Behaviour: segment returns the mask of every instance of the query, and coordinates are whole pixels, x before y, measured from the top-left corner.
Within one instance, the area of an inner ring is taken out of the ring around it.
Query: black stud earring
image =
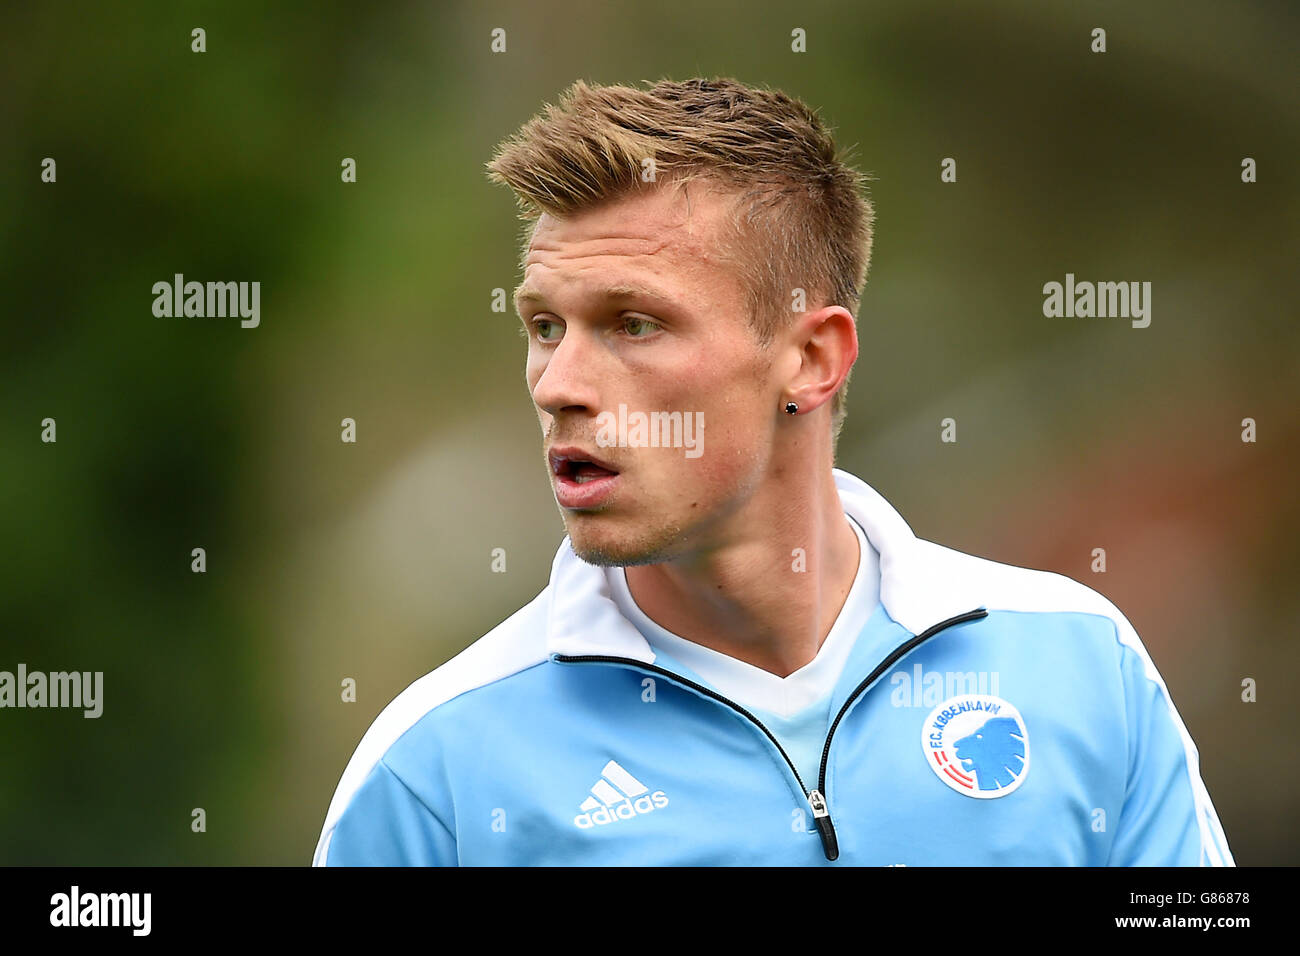
[[[785,409],[788,414],[793,415],[797,413],[798,409],[797,403],[791,401],[786,403]]]

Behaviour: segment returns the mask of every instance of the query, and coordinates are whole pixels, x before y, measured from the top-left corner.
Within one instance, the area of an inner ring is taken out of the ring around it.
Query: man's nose
[[[541,375],[533,389],[533,401],[542,410],[554,416],[563,410],[596,410],[598,403],[598,345],[590,341],[580,332],[570,329],[565,334],[560,343],[551,351]]]

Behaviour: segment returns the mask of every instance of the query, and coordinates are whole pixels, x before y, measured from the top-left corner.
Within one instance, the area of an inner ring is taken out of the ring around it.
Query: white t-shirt
[[[694,673],[690,676],[752,712],[775,736],[795,764],[806,789],[816,788],[822,752],[830,721],[830,696],[856,640],[879,605],[879,555],[855,520],[848,518],[858,540],[860,557],[857,573],[840,613],[814,659],[784,678],[751,664],[673,634],[649,618],[632,599],[623,567],[605,568],[613,600],[651,646]]]

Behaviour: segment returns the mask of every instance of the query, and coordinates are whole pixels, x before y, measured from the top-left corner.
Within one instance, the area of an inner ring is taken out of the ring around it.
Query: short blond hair
[[[543,212],[562,218],[644,186],[643,173],[651,160],[656,182],[684,183],[703,177],[735,194],[736,200],[723,237],[724,252],[735,260],[755,333],[765,346],[791,317],[794,289],[804,289],[806,310],[830,304],[842,306],[856,317],[870,261],[874,212],[866,191],[867,176],[848,165],[838,153],[830,132],[806,104],[780,91],[750,87],[730,78],[662,80],[643,90],[621,85],[591,85],[579,80],[499,146],[487,167],[489,179],[513,190],[524,222],[534,222]],[[846,379],[832,401],[832,432],[837,439],[845,413]]]

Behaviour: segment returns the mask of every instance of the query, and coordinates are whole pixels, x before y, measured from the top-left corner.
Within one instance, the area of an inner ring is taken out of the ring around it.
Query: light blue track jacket
[[[775,738],[755,716],[654,651],[613,602],[603,570],[578,560],[566,538],[556,555],[549,584],[534,600],[445,664],[413,683],[381,712],[358,745],[337,786],[314,854],[313,865],[1235,865],[1198,767],[1198,753],[1149,655],[1130,623],[1108,599],[1066,576],[996,563],[919,539],[886,500],[854,475],[834,471],[842,503],[880,554],[880,605],[858,636],[834,691],[817,779],[802,780]]]

